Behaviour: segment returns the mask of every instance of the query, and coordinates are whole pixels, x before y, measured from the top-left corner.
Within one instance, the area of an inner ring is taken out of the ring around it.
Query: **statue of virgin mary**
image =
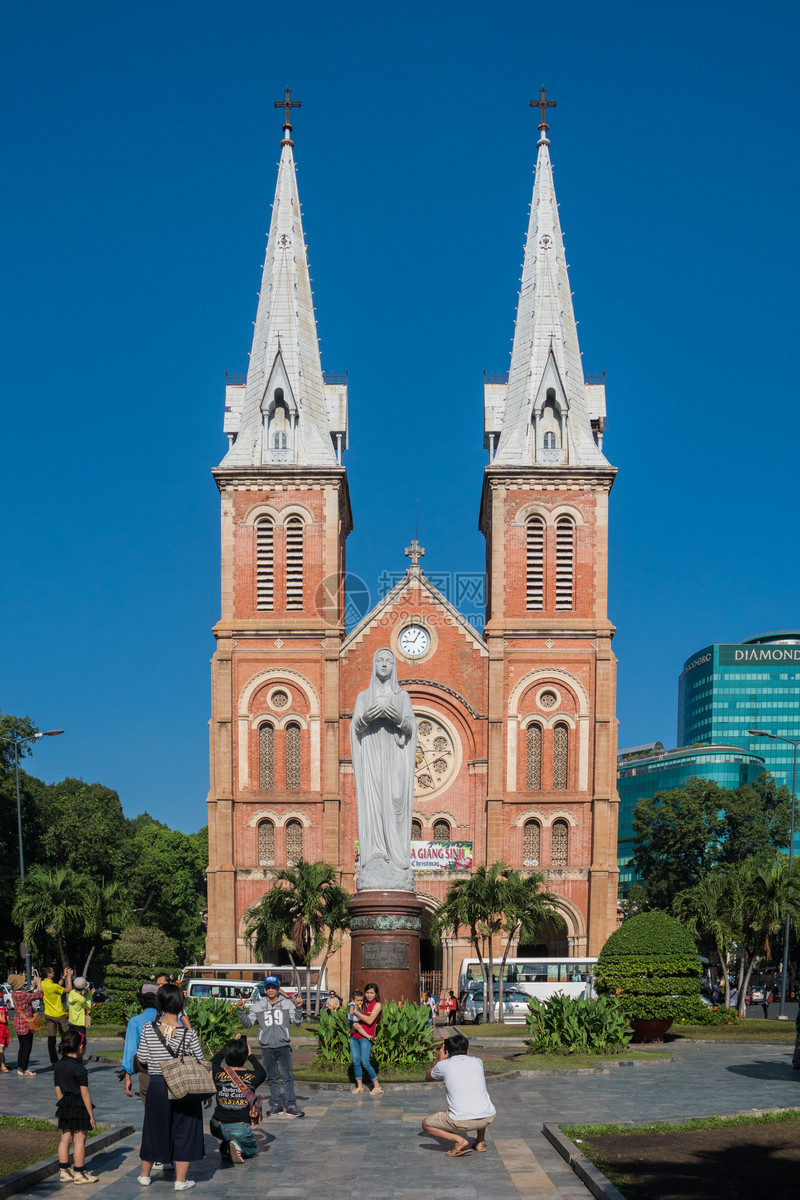
[[[350,731],[350,740],[356,793],[360,867],[356,879],[356,890],[414,891],[413,876],[410,865],[411,828],[417,733],[416,721],[408,694],[398,684],[395,656],[390,649],[380,649],[374,654],[372,674],[368,688],[357,696]]]

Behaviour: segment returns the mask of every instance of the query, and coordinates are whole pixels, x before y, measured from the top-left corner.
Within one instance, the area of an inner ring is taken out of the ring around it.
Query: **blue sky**
[[[68,732],[38,745],[30,768],[51,782],[69,774],[115,787],[129,815],[145,810],[188,831],[205,824],[211,628],[219,614],[218,495],[209,472],[223,454],[224,373],[246,370],[281,132],[274,104],[288,83],[303,106],[295,118],[296,155],[325,371],[349,370],[351,449],[346,456],[355,518],[347,565],[376,593],[381,571],[403,571],[418,500],[427,571],[481,572],[484,542],[476,529],[482,470],[482,372],[508,368],[539,115],[527,106],[543,82],[559,105],[551,117],[551,148],[586,372],[607,372],[608,456],[620,471],[612,496],[610,615],[618,628],[620,745],[676,738],[677,677],[686,656],[705,645],[798,624],[795,536],[797,194],[797,5],[728,3],[455,3],[145,3],[8,6],[2,12],[4,99],[4,381],[0,615],[5,633],[0,708]]]

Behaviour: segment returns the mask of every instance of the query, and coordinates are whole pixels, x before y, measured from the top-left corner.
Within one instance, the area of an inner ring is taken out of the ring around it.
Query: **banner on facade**
[[[473,863],[473,843],[464,841],[411,841],[411,868],[419,870],[471,870]],[[355,869],[359,870],[359,841],[355,841]]]
[[[473,864],[473,843],[464,841],[411,841],[411,869],[424,870],[470,870]]]

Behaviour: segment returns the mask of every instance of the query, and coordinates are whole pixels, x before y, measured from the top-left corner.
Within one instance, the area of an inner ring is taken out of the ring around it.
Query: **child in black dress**
[[[57,1100],[56,1111],[61,1136],[59,1147],[60,1182],[71,1182],[85,1184],[97,1182],[99,1177],[85,1170],[85,1144],[87,1131],[96,1125],[88,1085],[88,1073],[82,1062],[85,1043],[79,1034],[69,1029],[62,1037],[59,1049],[62,1057],[54,1066],[54,1081]],[[74,1167],[69,1166],[69,1146],[72,1141]]]

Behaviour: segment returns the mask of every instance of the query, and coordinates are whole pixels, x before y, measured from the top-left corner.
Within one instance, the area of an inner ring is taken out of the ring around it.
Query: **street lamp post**
[[[793,746],[792,797],[789,850],[789,879],[787,893],[787,907],[784,936],[784,947],[781,980],[781,991],[779,1013],[778,1020],[787,1020],[785,1013],[785,1001],[787,981],[790,927],[791,883],[794,849],[796,795],[796,780],[798,740],[792,739],[763,730],[751,729],[747,733],[752,736],[764,737],[774,740],[781,740]]]
[[[62,734],[64,730],[48,730],[25,736],[15,734],[11,737],[0,737],[1,740],[11,743],[14,748],[14,757],[18,827],[18,832],[20,871],[21,882],[24,882],[25,875],[20,792],[19,773],[19,749],[21,745],[27,742],[39,740],[45,736],[56,736]],[[27,939],[25,939],[26,986],[30,989],[31,979],[31,966],[30,951]]]

